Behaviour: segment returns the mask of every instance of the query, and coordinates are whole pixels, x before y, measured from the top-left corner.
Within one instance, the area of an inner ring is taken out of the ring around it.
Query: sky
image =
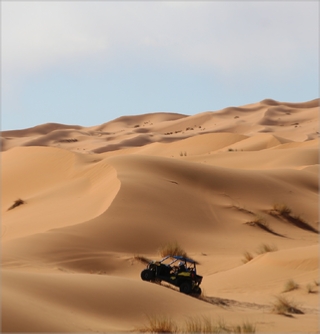
[[[102,124],[122,116],[161,112],[172,112],[191,115],[207,111],[216,111],[228,107],[255,103],[267,98],[285,102],[305,102],[319,97],[319,1],[108,1],[11,1],[1,0],[1,130],[17,130],[51,122],[86,127]]]

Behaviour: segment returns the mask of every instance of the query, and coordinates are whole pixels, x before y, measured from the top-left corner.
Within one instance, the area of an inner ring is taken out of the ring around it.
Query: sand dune
[[[18,146],[54,146],[76,151],[101,153],[131,147],[137,147],[156,142],[171,142],[205,133],[228,132],[251,136],[263,132],[272,133],[284,139],[302,142],[309,139],[318,138],[319,131],[318,120],[318,113],[319,99],[303,103],[282,103],[271,100],[267,100],[242,107],[231,107],[218,111],[201,113],[197,115],[189,116],[171,113],[157,113],[133,116],[125,116],[101,125],[86,128],[84,127],[51,123],[37,126],[29,129],[6,131],[2,131],[2,151]]]
[[[131,325],[137,326],[146,319],[146,312],[154,307],[154,300],[161,298],[168,314],[180,316],[179,305],[183,304],[185,313],[192,313],[195,307],[201,312],[208,313],[212,309],[211,305],[153,284],[131,279],[98,275],[70,274],[53,274],[17,273],[4,270],[3,277],[4,284],[8,286],[4,299],[9,305],[5,320],[3,325],[4,329],[13,327],[15,331],[25,331],[23,321],[12,321],[10,325],[10,319],[28,319],[30,331],[84,331],[88,332],[95,331],[109,331],[120,330]],[[21,306],[17,308],[14,301],[18,298]],[[170,300],[169,304],[164,302]]]
[[[191,316],[206,316],[215,320],[223,319],[230,325],[237,325],[249,319],[257,328],[257,332],[298,333],[317,333],[319,323],[318,290],[319,276],[319,99],[302,103],[280,102],[268,99],[257,103],[189,116],[175,113],[156,113],[121,117],[110,122],[91,127],[45,123],[34,128],[2,132],[2,199],[1,203],[2,265],[2,332],[120,332],[133,330],[146,324],[149,316],[170,316],[182,328]],[[200,299],[182,294],[175,289],[142,281],[139,274],[145,266],[133,258],[136,253],[159,260],[159,246],[176,240],[199,263],[198,270],[203,277],[204,296]],[[302,313],[285,316],[272,312],[272,303],[278,294],[297,301]],[[291,292],[282,292],[290,278],[300,287]],[[274,247],[274,252],[258,253],[262,244]],[[289,208],[291,212],[285,215],[274,210],[276,206]],[[245,251],[252,254],[253,260],[243,263]]]
[[[104,161],[96,161],[67,151],[51,148],[29,147],[31,148],[16,148],[4,154],[3,173],[7,176],[3,179],[2,186],[3,192],[7,195],[3,199],[3,207],[8,209],[17,198],[22,198],[27,203],[23,207],[3,213],[6,223],[3,233],[3,240],[11,239],[42,232],[52,229],[81,222],[103,213],[112,201],[120,187],[120,183],[116,176],[116,171]],[[107,189],[106,196],[100,196]],[[21,214],[25,218],[21,221]]]

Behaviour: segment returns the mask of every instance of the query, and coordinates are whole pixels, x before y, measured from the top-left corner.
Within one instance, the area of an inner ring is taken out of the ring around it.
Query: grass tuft
[[[297,307],[296,303],[291,300],[291,301],[286,298],[283,296],[278,296],[277,295],[276,300],[273,304],[273,312],[283,315],[294,314],[303,314],[303,312],[299,309]]]
[[[232,332],[237,333],[255,333],[256,331],[256,326],[247,321],[244,321],[242,325],[234,326]]]
[[[265,243],[261,244],[257,251],[256,250],[257,254],[263,254],[269,252],[277,251],[277,247],[274,245],[263,244]]]
[[[64,143],[78,142],[78,139],[74,138],[66,138],[68,139],[63,139],[59,140],[59,142]]]
[[[302,229],[313,232],[318,234],[319,232],[318,230],[309,223],[304,220],[300,215],[294,214],[292,212],[291,208],[284,204],[273,204],[273,209],[269,211],[270,214],[275,216],[279,216],[286,220],[288,222]]]
[[[182,332],[185,333],[256,333],[256,326],[248,322],[244,322],[240,325],[228,326],[222,318],[217,323],[213,322],[210,318],[204,317],[200,318],[195,316],[194,318],[188,319],[185,328]]]
[[[273,231],[269,224],[266,220],[266,218],[259,215],[255,215],[255,217],[252,221],[246,222],[246,224],[252,226],[256,226],[272,234],[280,236],[282,236]]]
[[[259,247],[256,251],[256,252],[258,255],[263,254],[269,252],[277,251],[277,247],[274,245],[269,245],[264,243],[259,246]],[[244,259],[243,257],[242,261],[244,264],[252,260],[254,257],[250,252],[246,251],[243,253]]]
[[[166,255],[178,256],[182,256],[187,257],[187,254],[185,250],[175,241],[176,242],[169,242],[163,245],[159,248],[159,254],[163,257],[168,256]]]
[[[194,318],[188,319],[186,323],[184,332],[187,333],[216,333],[216,328],[212,322],[210,318],[203,317],[203,319],[198,318]]]
[[[138,255],[134,255],[134,260],[136,260],[144,264],[149,264],[153,261],[143,256]]]
[[[171,318],[164,316],[148,316],[148,324],[140,328],[137,328],[138,333],[139,332],[160,333],[176,333],[178,332],[178,328],[176,324]]]
[[[232,205],[231,207],[240,211],[243,212],[250,214],[254,214],[254,212],[250,210],[245,207],[243,207],[239,205]]]
[[[287,292],[295,290],[299,288],[299,285],[292,279],[290,279],[286,282],[283,292]]]
[[[178,327],[177,324],[168,317],[162,317],[148,316],[148,324],[140,328],[135,329],[139,332],[160,333],[256,333],[256,326],[247,321],[244,322],[240,325],[231,326],[227,325],[223,319],[220,319],[216,322],[209,318],[204,316],[202,317],[191,317],[187,319],[183,327]]]
[[[241,262],[246,263],[250,261],[254,258],[252,254],[250,252],[246,251],[243,253],[244,259],[241,260],[243,261]]]
[[[273,205],[273,210],[277,212],[278,214],[286,216],[287,215],[289,215],[292,211],[290,207],[285,204],[281,203],[282,204],[277,203]]]
[[[25,200],[24,202],[23,200],[19,198],[20,199],[15,200],[13,204],[8,208],[8,211],[13,209],[23,204],[25,204]]]
[[[254,219],[245,223],[246,224],[250,226],[257,227],[267,232],[277,236],[284,237],[283,235],[276,232],[271,228],[265,217],[264,217],[259,214],[254,214],[254,213],[250,211],[246,211],[249,213],[254,215],[255,217]],[[242,211],[244,211],[243,209]]]
[[[316,286],[310,283],[309,282],[306,286],[306,289],[309,294],[312,293],[316,293],[316,290],[314,289],[315,287]]]

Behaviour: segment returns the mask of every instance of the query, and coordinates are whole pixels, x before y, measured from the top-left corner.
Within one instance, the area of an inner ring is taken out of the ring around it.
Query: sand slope
[[[182,327],[190,316],[205,316],[237,325],[248,319],[257,326],[257,332],[300,333],[317,333],[319,323],[318,291],[319,273],[319,118],[319,99],[303,103],[287,103],[268,100],[240,107],[231,107],[215,112],[206,112],[191,116],[171,113],[158,113],[122,117],[107,123],[88,128],[58,124],[46,124],[27,129],[2,132],[2,199],[1,203],[2,267],[2,332],[113,332],[130,331],[147,323],[147,316],[169,315]],[[197,299],[159,285],[140,280],[140,272],[145,266],[133,258],[137,253],[157,260],[159,246],[176,240],[199,263],[198,270],[203,277],[204,298]],[[279,294],[296,301],[303,313],[289,317],[273,313],[271,304]],[[289,216],[278,215],[273,209],[275,205],[285,205],[292,210]],[[300,285],[296,290],[284,293],[283,288],[290,278]],[[261,244],[274,245],[275,252],[258,254]],[[245,250],[253,255],[253,260],[243,264]],[[256,222],[265,222],[264,229]],[[24,202],[15,207],[19,198]]]

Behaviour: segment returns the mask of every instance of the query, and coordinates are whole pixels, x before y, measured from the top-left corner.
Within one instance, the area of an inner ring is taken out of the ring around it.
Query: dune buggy
[[[197,275],[196,268],[196,261],[192,260],[192,259],[180,256],[165,256],[162,260],[158,261],[151,261],[151,259],[147,265],[147,268],[141,272],[141,276],[142,280],[147,281],[154,282],[158,282],[164,281],[173,285],[179,288],[180,292],[187,294],[201,295],[201,290],[200,286],[203,276]]]

